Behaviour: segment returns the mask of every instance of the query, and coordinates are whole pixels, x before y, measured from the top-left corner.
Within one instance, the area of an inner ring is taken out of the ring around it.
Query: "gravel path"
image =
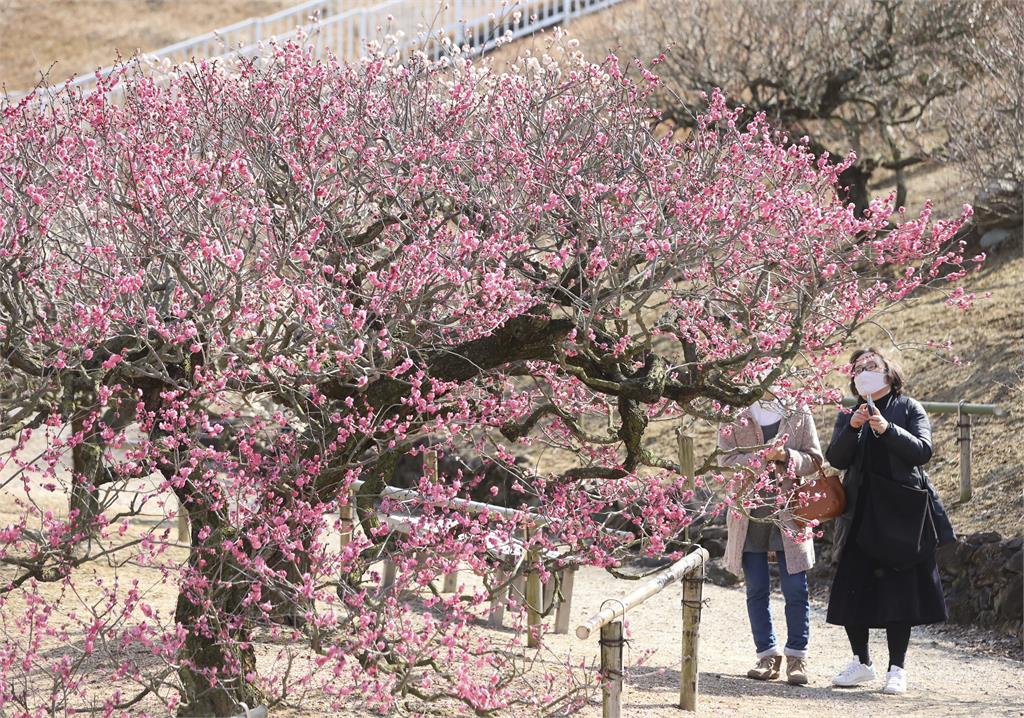
[[[747,620],[744,593],[741,589],[723,588],[706,583],[704,596],[710,600],[701,618],[699,714],[710,716],[978,716],[1024,716],[1023,670],[1020,661],[989,656],[957,646],[950,637],[922,628],[914,628],[907,660],[909,688],[905,696],[887,696],[879,692],[883,683],[851,689],[832,689],[831,677],[851,659],[843,629],[824,623],[824,604],[813,602],[809,686],[793,687],[780,680],[766,683],[746,679],[745,672],[754,663],[754,651]],[[622,712],[626,718],[679,717],[681,713],[677,707],[681,632],[680,587],[676,584],[646,602],[639,611],[627,615],[627,632],[632,641],[626,655],[627,667],[646,651],[655,651],[641,664],[627,669]],[[605,572],[586,568],[577,576],[572,628],[597,610],[604,599],[622,596],[638,584],[616,580]],[[570,636],[546,636],[546,646],[559,655],[571,650],[578,657],[599,655],[596,637],[584,642]],[[872,630],[870,647],[877,667],[886,660],[885,632]],[[781,594],[771,602],[777,635],[784,636],[784,618]],[[584,711],[585,716],[601,716],[600,705]]]

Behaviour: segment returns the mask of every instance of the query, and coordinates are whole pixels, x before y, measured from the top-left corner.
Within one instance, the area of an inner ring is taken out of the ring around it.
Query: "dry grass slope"
[[[266,15],[296,4],[293,0],[224,0],[218,3],[198,0],[0,0],[0,85],[12,92],[27,89],[39,81],[41,73],[50,72],[50,82],[60,82],[74,74],[82,74],[110,64],[120,55],[127,58],[139,51],[150,51],[248,18]]]

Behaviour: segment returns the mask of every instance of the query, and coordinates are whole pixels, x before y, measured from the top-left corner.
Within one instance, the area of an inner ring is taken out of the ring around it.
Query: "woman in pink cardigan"
[[[783,654],[787,659],[787,681],[795,686],[807,683],[806,661],[809,638],[809,603],[806,571],[814,564],[813,542],[807,530],[796,525],[784,511],[779,517],[786,530],[769,521],[752,521],[740,511],[729,511],[727,515],[728,536],[725,557],[726,569],[745,578],[748,613],[756,651],[757,664],[748,673],[749,677],[760,680],[779,678]],[[809,410],[789,410],[774,402],[758,402],[740,413],[735,422],[719,431],[719,446],[723,453],[721,463],[726,466],[748,465],[760,455],[774,464],[773,473],[781,479],[783,492],[789,493],[794,483],[788,476],[789,468],[797,478],[815,473],[823,457],[814,422]],[[774,633],[769,604],[770,589],[769,552],[777,556],[781,586],[784,595],[787,635],[784,651],[780,651]],[[766,519],[776,511],[770,506],[761,506],[748,510],[754,519]],[[794,537],[799,533],[807,535],[802,541]]]

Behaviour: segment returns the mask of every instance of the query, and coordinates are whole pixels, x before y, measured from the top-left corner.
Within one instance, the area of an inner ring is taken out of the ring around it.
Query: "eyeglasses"
[[[880,366],[878,362],[872,360],[856,366],[852,367],[852,376],[855,376],[864,371],[883,371],[884,367]]]

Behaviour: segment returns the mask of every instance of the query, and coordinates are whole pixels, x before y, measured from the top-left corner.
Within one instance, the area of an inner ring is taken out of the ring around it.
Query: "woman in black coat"
[[[905,693],[907,678],[904,663],[912,626],[946,621],[947,612],[935,557],[935,546],[955,539],[947,516],[922,467],[932,456],[930,423],[920,403],[902,394],[904,379],[900,368],[875,348],[855,350],[850,361],[852,368],[851,391],[862,400],[852,412],[840,411],[826,455],[831,466],[845,471],[846,512],[836,520],[833,562],[838,562],[828,604],[827,623],[845,626],[855,658],[833,680],[833,685],[849,687],[877,679],[868,652],[868,628],[886,629],[890,667],[885,677],[884,694]],[[904,509],[903,493],[916,508]]]

